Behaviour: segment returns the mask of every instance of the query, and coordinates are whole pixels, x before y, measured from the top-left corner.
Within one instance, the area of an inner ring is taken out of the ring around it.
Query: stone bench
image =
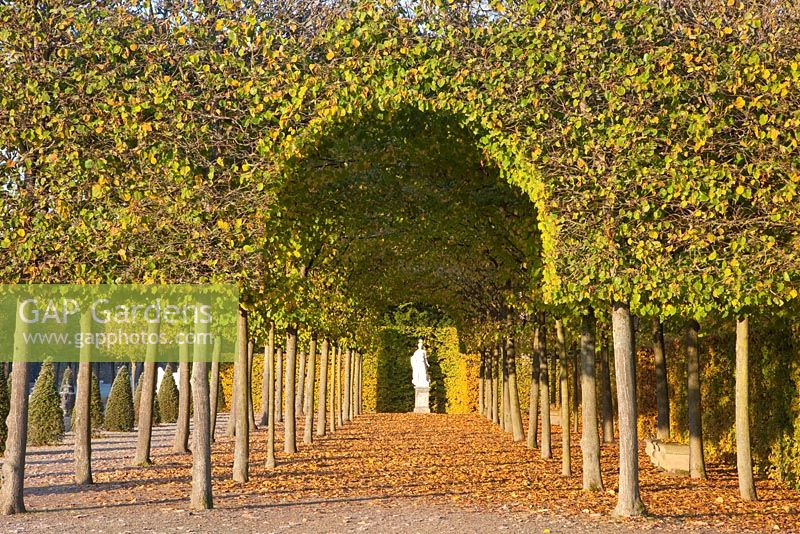
[[[689,446],[683,444],[647,439],[645,450],[653,465],[670,473],[684,476],[689,474]]]

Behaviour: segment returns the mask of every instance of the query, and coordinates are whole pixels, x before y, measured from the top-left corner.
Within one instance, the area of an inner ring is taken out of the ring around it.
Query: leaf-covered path
[[[290,457],[279,452],[279,466],[273,471],[265,469],[265,432],[260,428],[253,437],[251,481],[241,486],[230,481],[232,442],[223,436],[214,447],[215,510],[202,513],[188,512],[190,457],[169,453],[173,425],[155,428],[154,465],[148,468],[128,467],[133,451],[133,434],[109,434],[94,443],[95,486],[82,489],[72,484],[71,438],[61,447],[30,449],[28,460],[26,501],[33,514],[4,518],[3,532],[46,531],[71,525],[83,531],[149,531],[370,532],[483,532],[491,530],[510,532],[616,532],[622,530],[692,531],[797,530],[799,497],[797,492],[782,490],[769,481],[759,481],[760,503],[744,505],[737,500],[735,473],[712,469],[710,482],[691,482],[657,473],[642,459],[642,493],[650,511],[661,515],[633,521],[616,521],[608,516],[616,500],[611,491],[591,496],[580,491],[580,477],[561,478],[559,433],[554,432],[554,459],[546,462],[477,415],[380,414],[362,416]],[[605,486],[615,488],[615,448],[603,448]],[[573,448],[574,467],[579,474],[580,450]]]

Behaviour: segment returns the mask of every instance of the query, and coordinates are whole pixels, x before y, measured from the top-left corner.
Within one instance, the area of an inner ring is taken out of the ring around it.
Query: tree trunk
[[[179,396],[179,410],[173,447],[173,452],[178,453],[189,453],[189,429],[190,425],[191,397],[189,354],[189,345],[183,344],[179,346],[179,379],[180,383]]]
[[[542,434],[541,447],[541,458],[548,459],[552,458],[551,433],[550,406],[550,397],[548,369],[548,356],[546,342],[546,317],[543,311],[540,315],[538,328],[539,342],[540,377],[541,407]]]
[[[276,390],[277,382],[280,382],[280,375],[276,374],[278,378],[276,382],[275,359],[275,350],[270,350],[268,346],[265,354],[267,374],[266,380],[267,384],[267,408],[269,413],[267,415],[268,426],[267,433],[267,456],[266,467],[270,469],[276,467],[275,452],[275,431],[277,420],[276,412],[277,406]],[[271,330],[273,342],[274,340],[274,323]],[[278,357],[280,357],[280,350],[278,350]]]
[[[343,417],[346,422],[351,421],[352,417],[351,394],[352,381],[351,372],[353,352],[352,348],[347,348],[344,365],[344,390],[343,399],[344,403],[343,408]]]
[[[234,388],[235,424],[235,437],[233,471],[233,481],[243,483],[249,481],[249,425],[250,421],[248,405],[250,394],[248,390],[248,345],[249,333],[247,312],[240,307],[237,323],[238,333],[237,359],[234,365],[239,367],[239,373],[234,372],[237,381]]]
[[[157,344],[148,344],[146,348],[146,354],[143,372],[139,411],[137,439],[137,446],[133,462],[133,466],[145,466],[151,464],[150,456],[156,377]],[[160,326],[158,322],[148,323],[148,336],[158,336],[160,332]]]
[[[581,394],[579,384],[580,365],[579,362],[579,350],[572,350],[572,374],[571,378],[572,382],[572,410],[573,416],[572,421],[573,427],[572,431],[577,433],[579,429],[579,411]]]
[[[317,427],[316,432],[317,436],[324,436],[326,432],[326,415],[327,393],[328,371],[328,365],[329,343],[325,338],[322,343],[321,350],[320,372],[319,387],[317,406]]]
[[[485,417],[486,413],[485,392],[486,391],[485,384],[485,376],[486,370],[485,353],[482,348],[481,351],[479,369],[478,392],[478,412]]]
[[[28,331],[28,324],[21,320],[18,312],[14,333],[14,364],[11,371],[11,386],[8,415],[6,422],[7,431],[5,452],[3,456],[3,485],[0,489],[0,514],[5,515],[20,514],[25,512],[25,501],[23,497],[23,490],[25,486],[25,449],[28,443],[28,345],[23,340]]]
[[[271,358],[274,362],[274,349],[275,327],[274,322],[270,320],[270,326],[268,336],[268,342],[265,351],[262,375],[261,402],[261,412],[259,422],[262,426],[268,424],[268,417],[270,412],[268,404],[269,392],[268,378],[270,370],[268,366],[268,362]]]
[[[536,326],[533,335],[533,349],[531,352],[531,382],[529,394],[529,424],[527,438],[527,445],[529,449],[535,449],[538,445],[538,432],[539,420],[538,422],[539,412],[538,408],[539,400],[539,377],[540,357],[539,353],[540,349],[539,344],[539,326]]]
[[[605,337],[602,337],[600,352],[600,407],[602,423],[602,431],[603,443],[614,443],[614,431],[613,410],[611,386],[608,347]]]
[[[595,334],[596,322],[594,310],[590,308],[581,318],[581,383],[582,417],[582,434],[581,445],[583,461],[583,490],[588,491],[601,491],[603,487],[600,460],[600,451],[597,418],[597,405],[595,371],[596,365]]]
[[[556,337],[558,346],[559,354],[560,374],[559,372],[560,390],[561,429],[562,435],[562,476],[571,476],[571,454],[570,415],[568,377],[568,365],[567,354],[563,324],[561,320],[557,320],[555,324],[556,326]]]
[[[512,432],[510,401],[509,378],[509,368],[507,354],[505,346],[501,344],[499,349],[502,359],[503,378],[502,389],[502,428],[505,432],[510,433]]]
[[[78,369],[77,386],[74,411],[75,419],[73,426],[75,430],[75,447],[74,451],[75,469],[75,482],[79,485],[93,484],[91,464],[91,417],[90,413],[92,376],[91,345],[84,343],[80,350],[80,361]],[[81,314],[80,325],[81,331],[84,336],[91,335],[92,327],[92,318],[90,313],[87,309]]]
[[[500,422],[500,403],[501,397],[499,391],[501,379],[500,378],[501,374],[500,365],[499,354],[494,347],[491,354],[492,366],[491,384],[492,392],[492,404],[491,421],[495,424],[499,426]]]
[[[187,398],[190,390],[192,397],[194,426],[192,448],[192,472],[191,505],[192,509],[213,509],[212,484],[211,445],[211,419],[207,346],[202,343],[194,343],[193,348],[193,361],[191,373],[191,384],[188,375],[189,371],[188,357],[186,363],[185,372],[181,368],[181,396],[185,388]],[[202,339],[209,331],[209,324],[198,321],[195,325],[195,331],[198,335],[196,339]],[[189,403],[187,399],[186,406],[187,434],[188,434]]]
[[[7,434],[2,469],[2,488],[0,488],[0,514],[9,515],[26,512],[23,495],[24,483],[25,457],[27,441],[28,406],[28,348],[23,339],[29,328],[27,323],[23,322],[17,313],[15,333],[14,354],[14,362],[11,372],[11,384],[9,413],[6,420],[7,426]]]
[[[360,351],[354,351],[353,355],[352,390],[351,397],[352,395],[351,412],[351,419],[356,417],[359,413],[359,398],[358,400],[359,392],[359,386],[358,382],[359,368],[361,357]]]
[[[295,326],[291,325],[287,329],[285,381],[284,388],[285,390],[284,452],[289,453],[293,453],[297,452],[296,441],[296,421],[295,406],[294,402],[295,398],[295,383],[297,368],[297,331]]]
[[[219,401],[219,386],[221,343],[221,335],[215,335],[214,338],[212,357],[210,384],[210,439],[213,444],[215,440],[215,436],[217,417],[217,409]]]
[[[757,496],[753,478],[750,435],[749,400],[749,319],[745,316],[737,321],[736,330],[736,360],[735,383],[735,424],[736,436],[737,468],[740,497],[746,501],[757,501]]]
[[[698,349],[699,324],[695,320],[690,320],[686,327],[687,386],[687,401],[688,405],[687,412],[689,435],[689,457],[690,477],[694,479],[707,479],[706,474],[703,449],[701,398],[700,385],[700,367]]]
[[[512,432],[514,441],[523,441],[525,438],[525,433],[521,416],[518,391],[516,369],[516,353],[513,335],[507,338],[507,345],[506,349],[509,372],[509,390]]]
[[[229,412],[229,417],[226,430],[226,436],[231,437],[235,437],[235,432],[237,416],[237,403],[238,393],[237,393],[240,381],[239,374],[240,376],[240,366],[238,361],[234,361],[233,374],[233,378],[230,407]]]
[[[343,387],[342,380],[342,365],[343,351],[341,346],[337,348],[336,361],[336,381],[335,379],[336,388],[335,397],[337,426],[343,426],[343,414],[342,391]]]
[[[363,355],[360,351],[357,355],[357,372],[356,370],[357,382],[356,411],[356,415],[361,415],[363,408]]]
[[[620,461],[618,502],[613,514],[620,516],[637,516],[645,513],[645,508],[640,498],[638,468],[638,440],[636,386],[636,355],[632,321],[628,305],[614,301],[612,311],[612,320],[618,405],[619,451]]]
[[[338,418],[336,414],[337,410],[336,397],[336,392],[338,387],[337,382],[338,382],[337,378],[336,367],[338,358],[337,357],[338,348],[336,344],[332,344],[331,349],[331,357],[330,370],[331,382],[329,400],[330,424],[329,428],[332,433],[336,430],[337,422]]]
[[[254,342],[251,338],[248,343],[248,355],[247,378],[247,396],[248,406],[249,428],[253,430],[257,429],[256,425],[254,407],[252,388],[253,364]]]
[[[309,352],[307,362],[307,372],[305,388],[304,411],[305,415],[304,436],[304,444],[311,444],[313,439],[314,392],[316,365],[316,337],[312,335],[309,348]]]
[[[284,356],[281,348],[277,348],[276,353],[275,387],[275,412],[276,422],[283,422],[283,366]]]
[[[295,397],[295,413],[298,418],[305,416],[304,406],[305,392],[307,355],[305,351],[299,351],[299,361],[297,379],[297,385]]]
[[[670,436],[670,413],[667,366],[663,329],[663,325],[657,317],[653,317],[652,322],[651,331],[655,365],[655,386],[657,406],[657,439],[662,440],[669,440]]]

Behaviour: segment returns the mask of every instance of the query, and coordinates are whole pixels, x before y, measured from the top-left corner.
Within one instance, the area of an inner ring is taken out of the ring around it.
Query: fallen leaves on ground
[[[277,505],[281,503],[356,501],[374,505],[389,504],[402,500],[448,503],[463,507],[585,517],[589,521],[621,521],[609,517],[616,502],[618,453],[616,445],[602,445],[604,492],[581,492],[580,435],[572,433],[572,477],[561,477],[561,448],[559,426],[553,431],[553,460],[541,460],[540,450],[530,450],[478,415],[402,414],[366,414],[308,446],[302,445],[302,424],[298,430],[298,454],[284,454],[280,427],[276,441],[277,468],[266,469],[266,434],[262,427],[251,438],[250,481],[241,485],[231,480],[233,439],[219,436],[213,451],[215,506],[230,508]],[[707,529],[730,531],[800,531],[800,494],[769,480],[758,480],[759,502],[740,502],[735,470],[717,465],[708,465],[709,481],[698,481],[672,476],[654,469],[641,449],[641,494],[651,516],[627,522],[644,528]],[[173,510],[188,507],[191,455],[173,454],[162,448],[154,451],[154,465],[145,468],[129,467],[129,458],[118,457],[95,466],[95,485],[83,491],[64,491],[63,475],[40,474],[31,491],[38,509],[67,509],[129,503],[169,503]]]

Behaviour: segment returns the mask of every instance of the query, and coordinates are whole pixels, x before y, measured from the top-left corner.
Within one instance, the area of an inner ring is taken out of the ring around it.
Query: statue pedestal
[[[415,404],[414,413],[430,413],[429,400],[430,387],[415,387]]]

